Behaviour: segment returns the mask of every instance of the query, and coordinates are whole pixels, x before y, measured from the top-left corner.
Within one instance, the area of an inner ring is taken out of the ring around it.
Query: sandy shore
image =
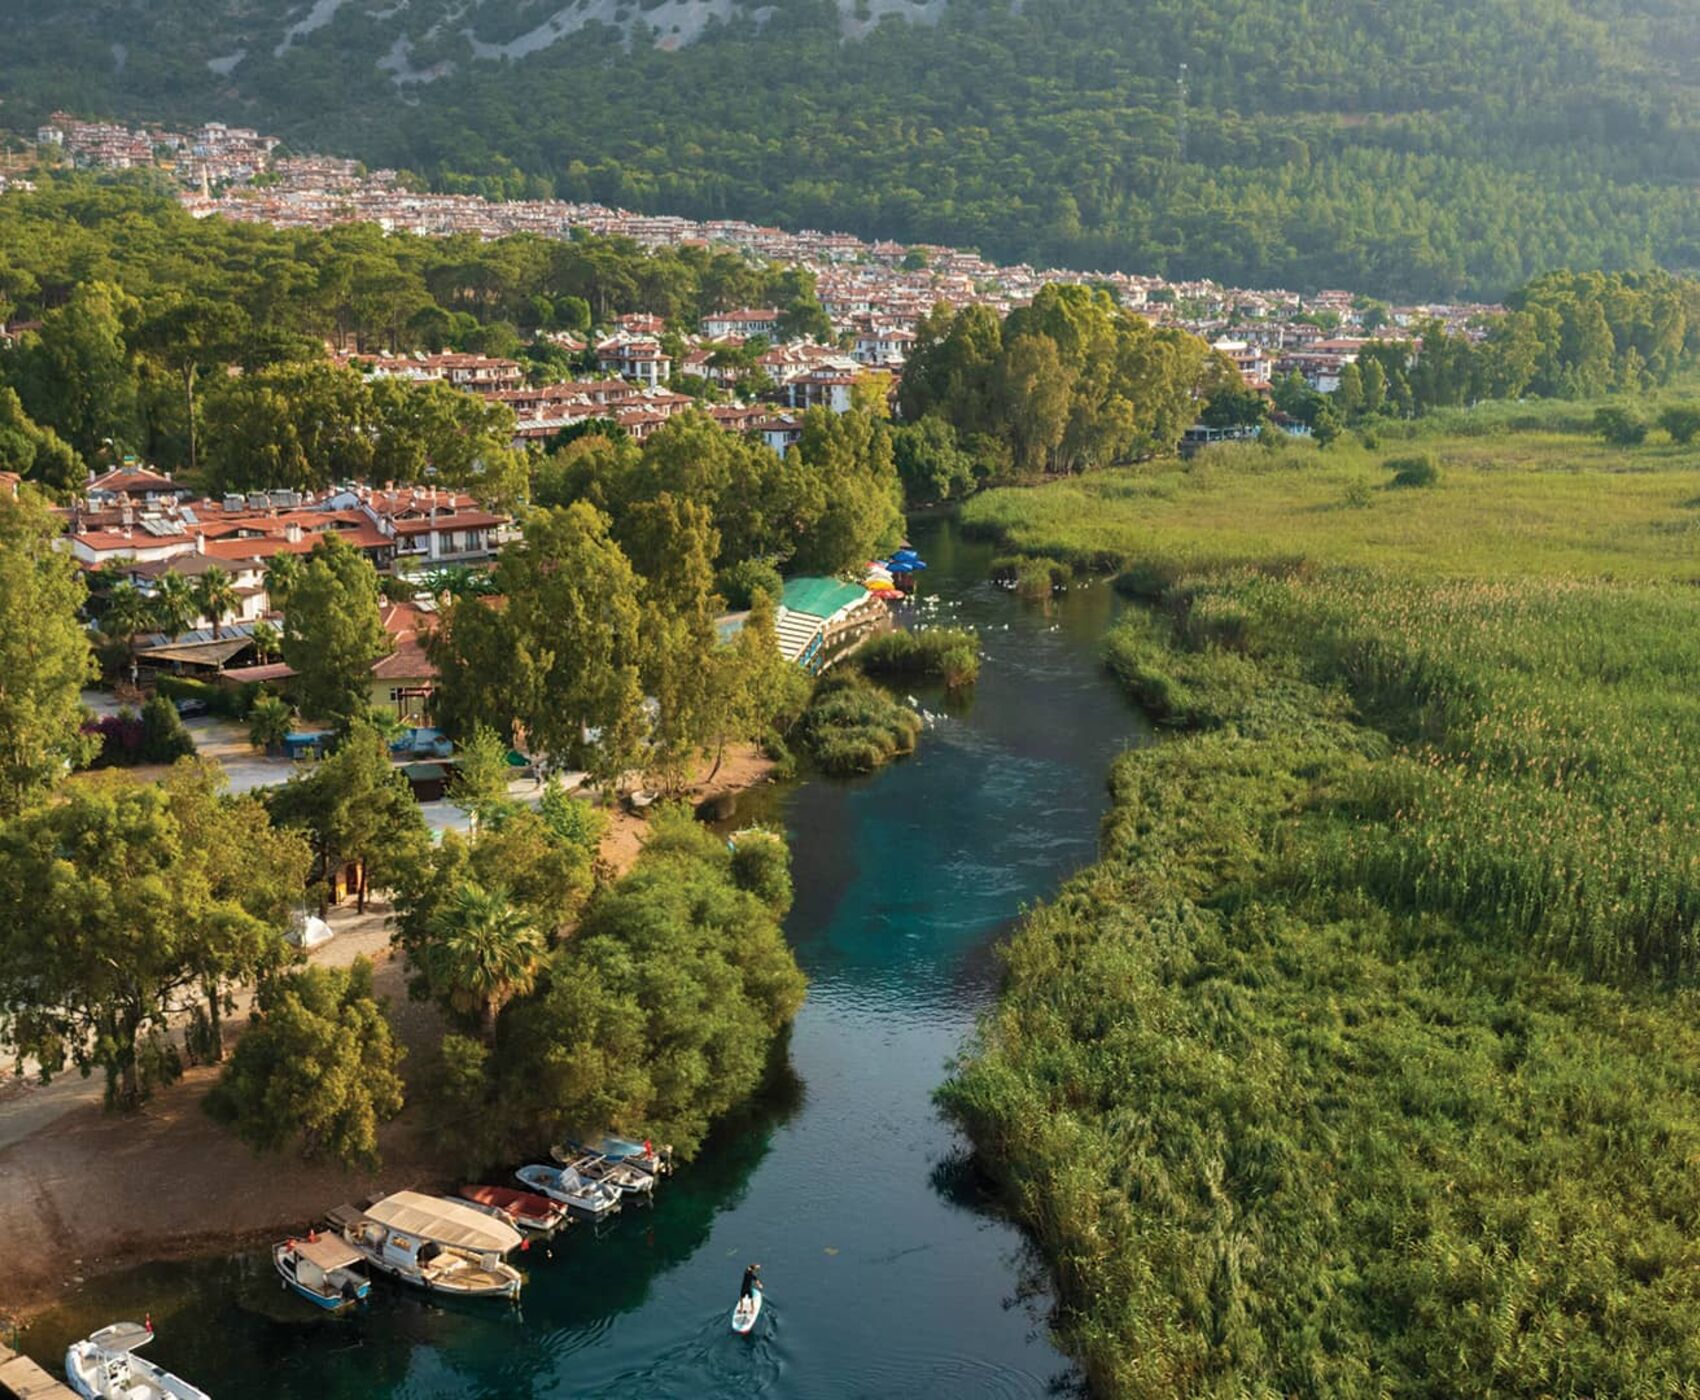
[[[293,1155],[259,1157],[205,1114],[201,1103],[218,1070],[201,1066],[132,1115],[106,1115],[101,1106],[101,1081],[69,1075],[46,1087],[13,1081],[0,1088],[0,1240],[6,1241],[7,1269],[0,1314],[21,1320],[49,1305],[89,1277],[148,1261],[185,1257],[254,1244],[303,1228],[336,1204],[410,1186],[435,1189],[449,1185],[449,1167],[433,1153],[422,1110],[412,1105],[379,1135],[384,1167],[375,1175],[306,1164]],[[315,963],[344,966],[361,954],[374,960],[376,989],[390,1000],[390,1017],[409,1052],[405,1070],[414,1081],[433,1064],[444,1027],[433,1008],[407,998],[401,960],[390,953],[386,906],[375,902],[364,917],[336,910],[337,937],[314,954]],[[684,796],[695,804],[766,781],[774,766],[752,748],[729,752],[712,784],[702,779]],[[638,816],[614,814],[601,857],[617,873],[628,869],[641,850],[646,823]]]

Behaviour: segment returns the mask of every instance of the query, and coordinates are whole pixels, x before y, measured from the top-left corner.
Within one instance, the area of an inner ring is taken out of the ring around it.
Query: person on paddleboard
[[[756,1288],[760,1283],[760,1265],[756,1263],[749,1264],[743,1274],[740,1295],[741,1300],[750,1298]]]

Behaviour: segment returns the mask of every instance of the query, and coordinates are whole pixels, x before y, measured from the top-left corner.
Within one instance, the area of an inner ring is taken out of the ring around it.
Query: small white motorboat
[[[600,1219],[619,1211],[621,1206],[621,1193],[613,1186],[586,1179],[571,1167],[555,1168],[542,1163],[520,1167],[514,1175],[526,1186],[566,1205],[572,1210],[592,1219]]]
[[[586,1153],[563,1162],[565,1166],[575,1171],[584,1179],[609,1185],[625,1196],[642,1197],[645,1201],[652,1199],[656,1176],[630,1160],[618,1161],[593,1153]]]
[[[210,1400],[206,1393],[134,1353],[153,1339],[152,1327],[123,1321],[101,1329],[68,1348],[65,1360],[66,1377],[72,1388],[86,1400]]]
[[[732,1332],[741,1335],[747,1335],[752,1332],[761,1313],[763,1300],[763,1290],[761,1284],[757,1282],[748,1296],[741,1296],[732,1313],[731,1322]]]

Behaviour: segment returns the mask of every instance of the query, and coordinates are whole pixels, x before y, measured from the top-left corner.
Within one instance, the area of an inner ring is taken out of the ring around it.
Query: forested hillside
[[[338,150],[488,193],[550,192],[696,216],[731,215],[970,245],[1002,257],[1305,286],[1336,282],[1393,295],[1495,295],[1551,267],[1700,264],[1699,26],[1676,0],[1411,0],[1407,3],[1211,0],[1026,0],[1013,6],[889,0],[785,0],[755,9],[726,0],[521,0],[307,1],[258,7],[227,0],[0,0],[7,52],[0,73],[4,122],[20,129],[54,106],[131,118],[240,120],[282,133],[301,147]]]

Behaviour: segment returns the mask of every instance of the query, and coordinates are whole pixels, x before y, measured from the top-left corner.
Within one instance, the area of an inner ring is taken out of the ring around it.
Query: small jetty
[[[75,1394],[62,1382],[55,1379],[29,1358],[21,1356],[0,1344],[0,1397],[7,1397],[11,1400],[77,1400]]]

